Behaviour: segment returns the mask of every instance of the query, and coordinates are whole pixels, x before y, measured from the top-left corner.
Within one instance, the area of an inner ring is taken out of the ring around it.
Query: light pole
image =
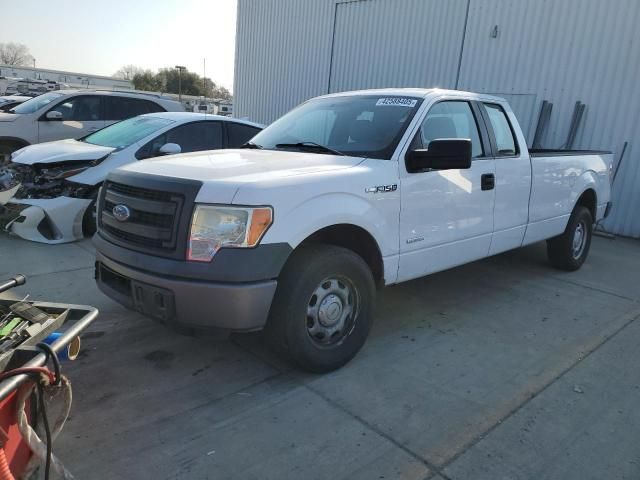
[[[175,68],[178,70],[179,74],[179,100],[181,103],[181,75],[182,71],[186,70],[186,67],[184,66],[180,66],[176,65]]]

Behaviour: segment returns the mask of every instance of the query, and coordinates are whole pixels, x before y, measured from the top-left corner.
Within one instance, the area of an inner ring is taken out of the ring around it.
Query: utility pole
[[[179,74],[179,100],[181,103],[181,77],[182,71],[186,70],[186,67],[184,66],[180,66],[176,65],[175,68],[178,70]]]

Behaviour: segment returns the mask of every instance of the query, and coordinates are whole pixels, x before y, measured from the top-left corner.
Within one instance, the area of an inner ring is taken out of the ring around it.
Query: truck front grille
[[[184,203],[184,196],[178,193],[142,188],[110,181],[104,183],[99,221],[101,229],[109,235],[127,244],[146,247],[156,250],[175,251],[177,243],[177,225]],[[115,206],[125,206],[129,215],[126,219],[117,219],[114,213]]]

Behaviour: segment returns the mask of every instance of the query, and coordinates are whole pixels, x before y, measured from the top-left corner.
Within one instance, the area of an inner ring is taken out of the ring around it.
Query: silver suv
[[[16,150],[31,144],[71,138],[77,139],[111,124],[128,118],[147,113],[170,111],[184,111],[183,106],[178,102],[158,94],[146,93],[82,89],[53,91],[28,100],[6,112],[0,112],[0,164],[7,160],[9,155]]]

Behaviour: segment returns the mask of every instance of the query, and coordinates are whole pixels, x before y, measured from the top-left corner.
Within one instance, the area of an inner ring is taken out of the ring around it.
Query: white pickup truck
[[[604,217],[609,210],[611,155],[605,151],[530,151],[508,102],[493,96],[435,89],[384,89],[333,94],[309,100],[266,128],[241,149],[194,153],[133,164],[110,173],[99,197],[98,216],[96,279],[102,291],[122,304],[175,327],[245,331],[265,329],[268,337],[303,369],[324,373],[348,362],[363,345],[371,326],[376,288],[399,283],[546,239],[550,263],[565,270],[577,270],[588,256],[593,224]]]

